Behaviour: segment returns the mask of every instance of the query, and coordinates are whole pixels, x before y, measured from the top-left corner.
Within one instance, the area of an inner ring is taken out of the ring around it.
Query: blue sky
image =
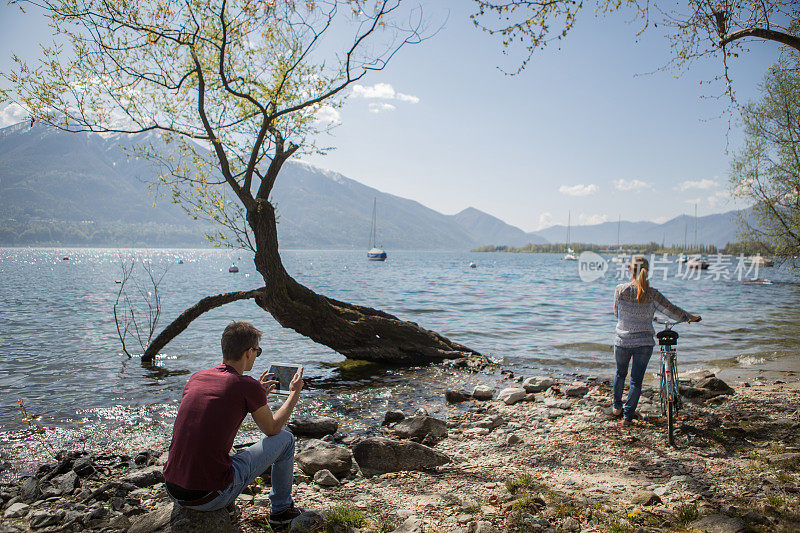
[[[686,73],[657,71],[670,60],[667,38],[656,29],[636,41],[636,28],[622,15],[596,16],[588,9],[565,40],[536,55],[525,71],[517,76],[505,76],[496,66],[515,64],[502,54],[498,41],[472,27],[469,17],[471,2],[464,0],[428,0],[420,2],[431,25],[445,24],[433,38],[402,50],[385,70],[365,79],[339,111],[340,125],[319,143],[337,147],[327,155],[310,157],[309,161],[389,193],[408,198],[450,215],[471,205],[530,232],[554,223],[565,223],[571,210],[573,223],[594,223],[606,220],[664,220],[693,211],[697,201],[699,215],[730,210],[738,206],[726,197],[730,154],[742,143],[737,123],[727,124],[725,99],[701,98],[720,93],[722,88],[698,84],[719,74],[720,67],[716,62],[697,63]],[[16,8],[0,5],[0,70],[9,69],[11,52],[34,58],[40,41],[48,39],[48,28],[36,14],[21,15]],[[771,43],[754,43],[748,55],[734,61],[731,70],[740,101],[757,98],[757,84],[777,57],[778,47]],[[0,105],[0,126],[14,121],[14,114]]]

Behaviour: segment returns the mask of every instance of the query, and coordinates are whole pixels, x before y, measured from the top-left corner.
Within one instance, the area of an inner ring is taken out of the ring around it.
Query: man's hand
[[[267,394],[271,393],[277,386],[279,382],[275,380],[269,378],[274,377],[274,373],[270,373],[266,371],[261,374],[259,381],[265,389]]]
[[[294,375],[291,382],[289,386],[289,392],[296,392],[298,396],[303,387],[304,383],[302,379],[303,371],[304,369],[301,367],[299,371]]]

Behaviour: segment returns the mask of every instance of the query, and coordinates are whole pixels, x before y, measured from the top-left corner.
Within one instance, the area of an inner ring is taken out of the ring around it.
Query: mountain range
[[[205,242],[202,235],[210,226],[191,220],[181,207],[149,194],[147,186],[159,173],[155,163],[131,156],[131,147],[144,144],[163,147],[155,134],[105,135],[86,133],[68,133],[36,124],[22,123],[0,129],[0,245],[58,244],[71,245],[158,246],[198,246]],[[568,228],[556,225],[536,232],[527,232],[470,206],[455,215],[445,215],[414,201],[379,191],[340,174],[300,162],[286,162],[275,186],[272,199],[277,206],[279,239],[283,248],[364,249],[368,248],[373,200],[377,205],[379,244],[390,250],[403,249],[464,250],[487,244],[521,246],[530,243],[564,242]],[[694,219],[682,215],[663,224],[651,222],[623,222],[619,225],[621,244],[652,242],[683,243],[685,231],[691,244],[694,240]],[[698,243],[720,245],[736,240],[736,212],[698,218]],[[617,242],[617,222],[608,222],[596,225],[571,227],[571,241],[611,245]]]

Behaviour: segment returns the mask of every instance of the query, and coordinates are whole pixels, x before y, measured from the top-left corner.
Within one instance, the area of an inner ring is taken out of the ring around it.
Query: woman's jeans
[[[271,515],[290,508],[293,502],[291,494],[292,490],[295,446],[295,437],[285,429],[276,435],[266,437],[259,442],[239,452],[232,456],[233,480],[225,489],[221,490],[216,498],[202,505],[188,508],[199,511],[210,511],[224,508],[235,500],[244,489],[272,465],[271,476],[271,489],[269,496],[271,503]]]
[[[632,420],[640,397],[642,384],[648,363],[652,355],[654,347],[650,346],[627,347],[614,346],[614,353],[616,361],[616,373],[613,384],[613,409],[623,409],[623,415],[624,420]],[[633,360],[628,396],[624,408],[622,404],[622,397],[629,364]]]

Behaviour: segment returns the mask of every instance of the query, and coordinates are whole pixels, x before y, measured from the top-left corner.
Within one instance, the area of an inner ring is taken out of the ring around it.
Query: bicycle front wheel
[[[670,398],[668,402],[667,411],[667,423],[668,445],[675,447],[674,432],[674,428],[676,412],[676,403],[674,398]]]

